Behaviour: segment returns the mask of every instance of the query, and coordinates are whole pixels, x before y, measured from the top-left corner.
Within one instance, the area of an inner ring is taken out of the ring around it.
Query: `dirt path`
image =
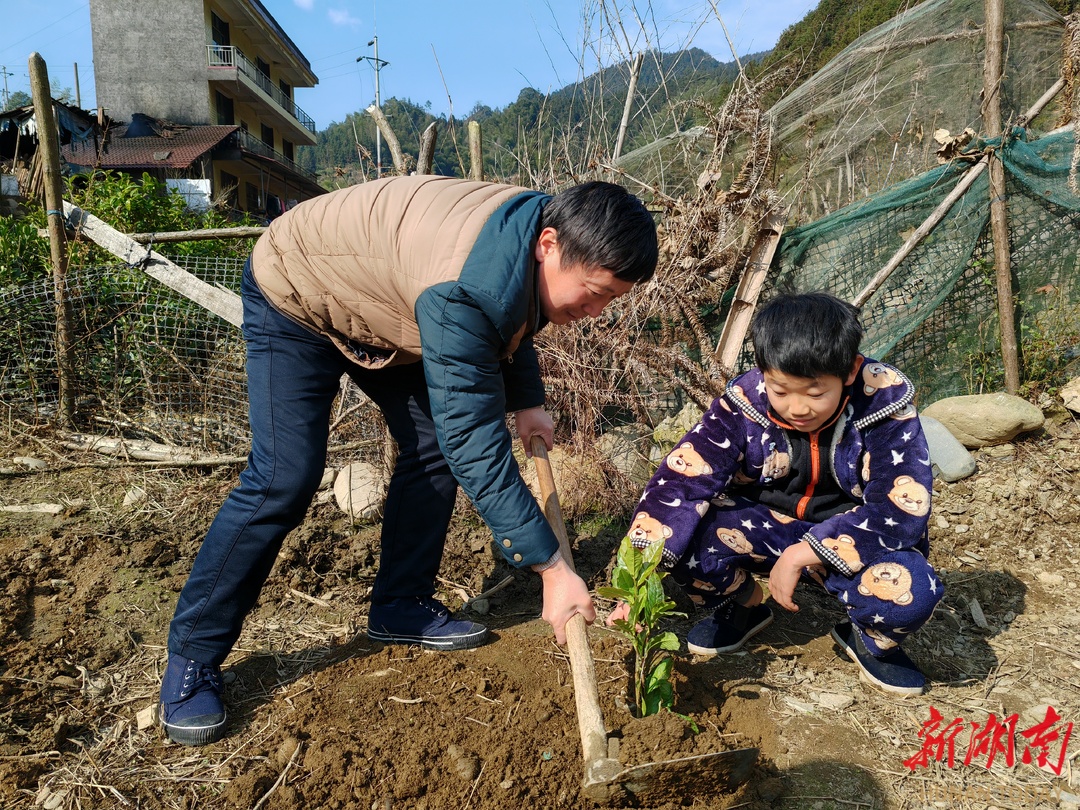
[[[236,471],[228,468],[205,475],[132,466],[108,470],[71,465],[81,460],[29,439],[0,451],[0,467],[12,467],[15,455],[40,457],[50,469],[0,476],[0,506],[52,503],[63,507],[59,514],[0,512],[0,806],[7,808],[427,808],[573,808],[589,806],[579,792],[582,765],[568,661],[539,619],[539,578],[523,573],[492,599],[487,617],[498,639],[480,650],[440,655],[368,642],[363,631],[377,548],[375,527],[353,525],[328,505],[313,507],[307,523],[289,539],[229,666],[230,736],[205,750],[166,744],[157,729],[139,727],[155,700],[167,624],[199,541]],[[627,649],[619,638],[594,627],[594,653],[606,721],[621,738],[620,757],[625,763],[752,746],[761,754],[749,781],[734,793],[719,794],[708,780],[687,787],[686,798],[641,803],[652,808],[1022,808],[1077,807],[1080,728],[1064,741],[1067,726],[1080,718],[1080,427],[1068,417],[1015,447],[979,454],[980,472],[962,483],[936,485],[932,557],[948,588],[934,621],[913,638],[909,651],[932,679],[932,689],[919,699],[894,699],[863,686],[827,636],[842,611],[822,592],[799,586],[800,614],[784,613],[742,653],[708,660],[681,654],[677,663],[677,710],[696,721],[698,735],[674,715],[636,722],[625,708]],[[491,553],[487,532],[466,511],[455,525],[442,571],[441,594],[454,605],[514,573]],[[573,526],[579,567],[594,587],[604,583],[622,525],[600,530],[596,521]],[[924,727],[936,710],[942,718],[936,733],[954,741],[951,769],[946,746],[922,748]],[[148,496],[132,508],[121,504],[134,485]],[[1015,734],[999,733],[1015,712]],[[1051,707],[1062,719],[1044,724]]]

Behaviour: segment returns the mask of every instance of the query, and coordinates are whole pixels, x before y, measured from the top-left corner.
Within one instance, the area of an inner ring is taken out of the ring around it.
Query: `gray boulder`
[[[922,414],[937,420],[966,447],[971,449],[1002,444],[1010,441],[1020,434],[1041,428],[1045,420],[1041,409],[1019,397],[1003,393],[951,397],[942,399],[922,409]]]
[[[934,475],[947,482],[954,482],[972,475],[976,469],[976,461],[972,455],[942,423],[932,417],[920,413],[919,417],[928,446]]]

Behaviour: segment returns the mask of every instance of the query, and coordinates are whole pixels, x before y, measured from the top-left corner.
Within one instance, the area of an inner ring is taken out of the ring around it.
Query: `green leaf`
[[[659,637],[659,648],[670,651],[678,651],[680,648],[680,642],[678,636],[672,632],[666,632]]]
[[[627,589],[620,587],[602,586],[597,589],[597,594],[604,598],[625,601],[630,597],[630,593]]]

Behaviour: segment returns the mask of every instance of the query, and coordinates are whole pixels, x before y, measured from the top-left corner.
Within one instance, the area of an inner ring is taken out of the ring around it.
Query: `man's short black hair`
[[[779,294],[768,301],[755,315],[751,329],[756,365],[764,371],[772,370],[796,377],[817,378],[827,375],[847,379],[855,362],[863,335],[858,308],[826,292]]]
[[[658,258],[656,226],[652,216],[641,201],[621,186],[606,182],[594,181],[569,188],[556,194],[543,210],[540,229],[550,227],[556,230],[562,266],[602,267],[610,271],[620,280],[632,283],[647,281],[654,274]]]

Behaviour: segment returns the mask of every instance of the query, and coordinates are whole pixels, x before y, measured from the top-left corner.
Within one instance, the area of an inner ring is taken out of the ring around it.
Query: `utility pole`
[[[0,75],[3,75],[4,86],[3,107],[6,111],[9,103],[9,95],[7,78],[10,76],[16,75],[6,70],[6,66],[0,66]]]
[[[374,56],[363,56],[357,57],[356,61],[370,61],[373,63],[375,72],[375,104],[381,111],[381,106],[379,74],[382,67],[389,65],[389,62],[380,59],[378,55],[378,36],[374,36],[368,43],[368,46],[374,46]],[[381,161],[381,134],[379,128],[376,126],[376,174],[377,180],[381,175],[382,166]]]

